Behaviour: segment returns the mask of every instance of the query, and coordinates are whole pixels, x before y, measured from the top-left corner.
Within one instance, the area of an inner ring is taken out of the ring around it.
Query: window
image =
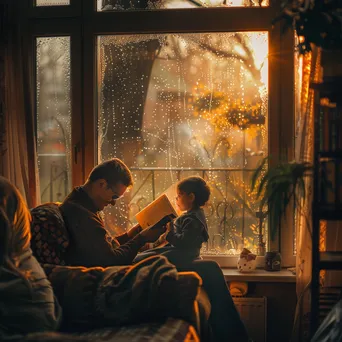
[[[59,6],[70,5],[70,0],[36,0],[36,6]]]
[[[269,0],[147,0],[135,0],[131,1],[117,0],[97,0],[97,11],[111,11],[134,10],[153,10],[164,9],[189,8],[193,9],[200,8],[220,7],[224,8],[231,7],[265,7],[269,6]]]
[[[70,62],[70,37],[41,37],[36,39],[36,90],[37,126],[37,148],[39,173],[42,202],[62,201],[71,189],[71,167],[70,163],[71,149],[71,93],[70,71],[71,67]]]
[[[122,158],[134,172],[135,185],[116,206],[105,210],[106,226],[114,233],[121,233],[135,223],[134,214],[166,190],[173,200],[173,183],[192,174],[202,175],[209,183],[212,190],[212,198],[206,209],[210,230],[210,240],[203,253],[220,256],[235,255],[244,246],[255,252],[258,243],[260,222],[264,241],[267,242],[267,220],[259,221],[258,204],[250,190],[250,177],[258,162],[266,155],[276,156],[293,149],[293,40],[288,37],[280,39],[280,28],[272,29],[271,22],[278,10],[267,1],[232,1],[217,3],[202,0],[196,3],[199,9],[192,8],[195,2],[168,1],[158,4],[166,11],[143,11],[131,1],[94,0],[70,1],[70,6],[46,7],[43,12],[33,7],[33,34],[37,39],[36,59],[37,63],[37,135],[42,201],[61,200],[72,187],[82,184],[96,163],[112,157]],[[281,237],[281,245],[285,239],[292,241],[292,228],[286,228]],[[269,243],[268,248],[278,250],[277,241]],[[44,16],[50,20],[40,20]]]
[[[202,176],[209,182],[212,192],[206,211],[209,226],[210,242],[202,252],[208,254],[237,254],[244,246],[256,252],[259,225],[258,214],[259,205],[250,189],[251,172],[262,158],[267,155],[268,143],[267,131],[268,103],[268,32],[231,32],[225,33],[169,34],[117,35],[98,36],[99,105],[98,126],[98,162],[120,156],[132,170],[135,178],[135,186],[126,196],[126,200],[104,210],[108,227],[112,232],[117,227],[129,227],[135,220],[135,214],[181,178],[196,174]],[[172,200],[175,196],[173,188],[168,191]]]

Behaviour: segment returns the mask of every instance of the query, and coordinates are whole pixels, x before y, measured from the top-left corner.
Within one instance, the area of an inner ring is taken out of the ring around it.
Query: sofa
[[[9,342],[62,342],[84,341],[103,342],[149,342],[174,341],[195,342],[199,342],[200,340],[197,333],[192,325],[182,320],[170,318],[163,322],[152,322],[148,324],[144,324],[125,326],[117,328],[107,328],[85,332],[78,332],[74,333],[56,332],[34,333],[24,336],[14,336],[4,341]]]
[[[194,285],[198,287],[197,296],[193,301],[193,308],[192,312],[181,319],[178,317],[165,317],[160,320],[155,320],[139,324],[135,324],[97,329],[92,328],[86,331],[71,327],[67,324],[63,324],[60,333],[68,335],[50,334],[35,334],[24,337],[29,341],[37,340],[65,340],[70,339],[100,341],[176,341],[189,341],[210,340],[210,330],[207,323],[210,312],[210,303],[208,298],[205,293],[201,288],[198,276],[192,272],[179,272],[178,277],[182,287],[186,288]],[[67,250],[72,242],[60,211],[58,203],[45,203],[31,210],[32,219],[31,232],[31,248],[36,258],[46,271],[48,278],[51,270],[59,267],[64,269],[66,265],[65,257]],[[69,309],[63,307],[63,299],[59,298],[58,290],[54,288],[57,297],[64,311]],[[69,317],[66,311],[66,317]]]

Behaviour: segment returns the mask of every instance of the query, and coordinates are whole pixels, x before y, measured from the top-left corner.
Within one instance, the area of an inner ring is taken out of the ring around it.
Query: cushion
[[[31,247],[34,255],[41,264],[65,265],[65,256],[67,248],[69,245],[69,235],[66,228],[58,203],[45,203],[31,210],[32,219],[31,230]]]

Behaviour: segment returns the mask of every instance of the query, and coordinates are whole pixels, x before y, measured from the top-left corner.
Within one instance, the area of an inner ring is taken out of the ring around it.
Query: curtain
[[[26,200],[29,207],[33,207],[38,204],[37,169],[37,161],[34,132],[34,124],[32,106],[32,99],[30,85],[30,67],[32,64],[28,58],[29,54],[25,45],[24,32],[27,32],[25,24],[20,17],[20,6],[23,3],[19,0],[7,0],[1,2],[0,7],[0,101],[0,174],[9,179],[20,191]]]
[[[311,210],[313,191],[313,177],[305,178],[307,197],[296,209],[296,281],[297,303],[293,332],[291,341],[307,341],[309,337],[310,295],[311,269],[312,233],[311,216],[312,208]],[[297,162],[306,162],[313,163],[314,129],[314,92],[309,88],[310,82],[319,81],[321,76],[320,58],[321,54],[319,49],[314,48],[312,52],[301,56],[297,56],[296,97],[295,158]]]

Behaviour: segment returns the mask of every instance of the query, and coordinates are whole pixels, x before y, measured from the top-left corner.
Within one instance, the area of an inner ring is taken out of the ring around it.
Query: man
[[[132,175],[128,168],[121,160],[114,158],[96,166],[91,172],[86,182],[83,186],[77,187],[69,194],[60,207],[62,213],[71,239],[66,258],[67,264],[76,266],[79,265],[88,267],[99,266],[127,265],[132,263],[140,248],[148,242],[153,242],[165,231],[165,227],[154,227],[141,231],[141,227],[137,225],[124,234],[114,238],[109,235],[104,226],[104,223],[99,213],[102,210],[108,205],[115,205],[116,201],[122,197],[127,189],[133,185]]]
[[[71,237],[71,242],[68,248],[69,252],[66,259],[68,265],[79,266],[100,266],[104,267],[108,266],[127,265],[131,264],[139,249],[147,242],[153,242],[165,231],[165,227],[153,227],[142,231],[138,224],[126,233],[115,238],[109,236],[104,227],[103,221],[98,212],[108,205],[115,205],[116,200],[122,197],[128,187],[132,186],[132,176],[128,168],[121,160],[114,158],[95,167],[91,172],[85,184],[74,189],[64,201],[60,207],[69,232]],[[248,341],[248,335],[235,307],[226,284],[222,271],[216,262],[207,260],[196,261],[177,270],[182,271],[196,271],[203,280],[203,286],[207,293],[211,304],[211,315],[209,320],[213,333],[215,341],[236,341],[243,342]]]

